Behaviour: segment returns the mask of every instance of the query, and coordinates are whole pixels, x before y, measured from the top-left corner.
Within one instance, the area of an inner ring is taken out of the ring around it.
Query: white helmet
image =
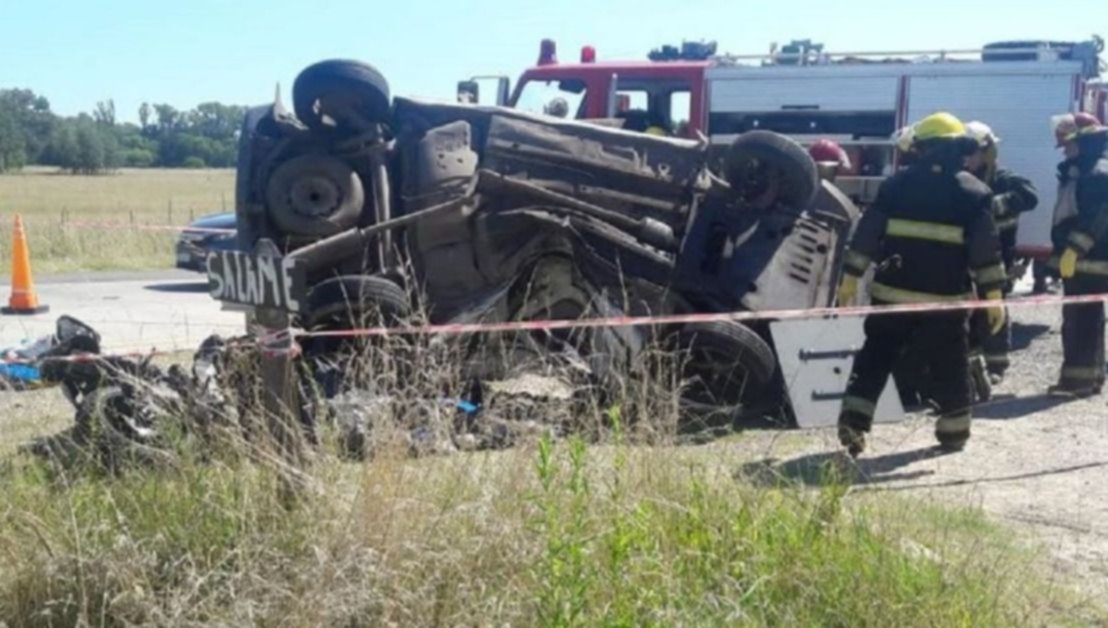
[[[980,146],[984,148],[989,146],[998,144],[1000,139],[987,124],[979,121],[972,121],[965,124],[967,134],[973,139],[977,141]]]
[[[898,130],[894,133],[892,138],[900,151],[904,153],[910,152],[913,148],[914,136],[914,125],[908,125]]]

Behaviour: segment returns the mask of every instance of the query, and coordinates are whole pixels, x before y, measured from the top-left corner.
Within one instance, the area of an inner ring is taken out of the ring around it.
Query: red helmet
[[[1083,112],[1075,114],[1075,119],[1078,135],[1083,135],[1108,132],[1108,127],[1104,127],[1095,115]]]
[[[1080,136],[1108,132],[1108,127],[1103,126],[1093,114],[1081,112],[1073,114],[1065,114],[1053,117],[1053,124],[1057,142],[1059,146],[1076,139]]]
[[[849,169],[851,165],[849,157],[843,148],[835,142],[827,139],[821,139],[812,144],[809,148],[809,154],[814,161],[818,164],[833,164],[845,169]]]

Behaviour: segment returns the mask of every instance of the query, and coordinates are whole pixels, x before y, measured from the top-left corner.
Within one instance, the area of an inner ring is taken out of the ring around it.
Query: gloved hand
[[[987,293],[986,299],[990,301],[994,301],[998,304],[986,310],[991,335],[996,335],[1002,330],[1006,321],[1006,311],[1002,304],[1003,298],[1003,293],[999,290],[994,290]]]
[[[839,307],[848,307],[854,304],[857,297],[858,289],[858,277],[850,274],[845,274],[842,279],[838,290],[837,301]]]
[[[1059,273],[1062,279],[1069,279],[1075,276],[1079,253],[1074,248],[1067,248],[1060,258],[1059,265]]]

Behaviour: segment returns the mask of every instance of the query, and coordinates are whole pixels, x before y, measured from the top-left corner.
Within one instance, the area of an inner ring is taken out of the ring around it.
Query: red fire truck
[[[496,79],[496,102],[532,112],[563,117],[617,121],[631,130],[659,129],[679,137],[704,138],[714,145],[729,143],[737,134],[758,128],[788,134],[802,143],[830,137],[845,146],[854,167],[840,181],[844,190],[862,204],[871,199],[880,181],[896,167],[894,132],[911,122],[939,109],[988,123],[1003,140],[1002,159],[1007,166],[1034,180],[1048,208],[1055,191],[1054,170],[1059,159],[1048,120],[1058,112],[1084,110],[1108,115],[1108,87],[1101,81],[1103,40],[1076,43],[1029,41],[992,43],[979,50],[832,53],[809,41],[797,41],[764,55],[717,55],[714,43],[691,43],[655,50],[645,61],[609,61],[599,59],[595,47],[584,46],[576,63],[559,63],[555,42],[543,40],[537,65],[524,71],[513,90],[505,77],[480,77],[459,84],[459,97],[475,101],[480,79]],[[1046,208],[1023,216],[1019,241],[1024,255],[1038,257],[1049,251],[1050,211]]]

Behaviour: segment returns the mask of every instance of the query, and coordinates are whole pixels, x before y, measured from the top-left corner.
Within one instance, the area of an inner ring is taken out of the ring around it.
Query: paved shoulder
[[[35,275],[36,282],[42,284],[75,283],[97,283],[135,281],[190,281],[201,282],[206,281],[205,276],[199,273],[173,269],[161,269],[157,270],[135,271],[94,271],[39,275]]]
[[[244,314],[226,310],[209,295],[205,276],[192,273],[159,273],[111,274],[106,278],[98,274],[88,274],[70,281],[45,281],[37,285],[40,302],[51,307],[48,313],[32,316],[0,316],[0,346],[11,346],[23,340],[53,333],[57,317],[68,314],[90,325],[101,334],[105,350],[193,350],[209,335],[216,333],[226,336],[242,334],[245,328]]]

